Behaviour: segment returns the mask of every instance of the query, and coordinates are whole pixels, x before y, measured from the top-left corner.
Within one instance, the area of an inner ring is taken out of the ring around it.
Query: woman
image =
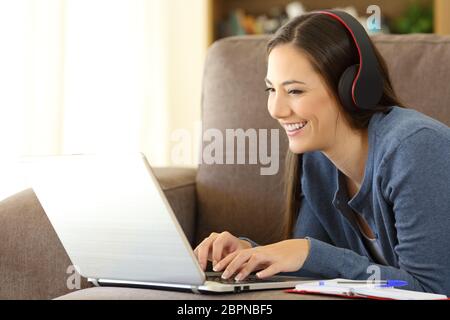
[[[355,43],[342,23],[326,14],[309,14],[294,18],[278,30],[267,46],[268,66],[266,83],[268,87],[268,109],[272,117],[283,125],[289,138],[286,173],[288,228],[288,240],[261,247],[249,239],[236,237],[227,232],[213,233],[196,247],[195,252],[204,270],[207,260],[213,261],[214,271],[223,271],[223,278],[233,277],[242,281],[254,270],[261,279],[281,272],[318,278],[341,278],[365,280],[372,278],[404,280],[408,282],[406,289],[450,295],[450,146],[450,128],[416,111],[402,107],[393,90],[386,64],[371,42],[383,81],[382,96],[375,108],[368,110],[348,107],[339,96],[339,78],[348,67],[359,63],[359,54]]]

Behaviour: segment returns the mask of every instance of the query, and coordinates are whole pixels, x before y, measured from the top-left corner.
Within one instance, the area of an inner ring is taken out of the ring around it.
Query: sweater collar
[[[371,197],[370,196],[372,188],[374,161],[374,155],[376,131],[376,124],[380,121],[381,114],[376,112],[372,117],[369,123],[368,130],[368,157],[366,162],[363,181],[360,189],[351,200],[349,197],[345,180],[345,177],[343,173],[335,167],[335,172],[336,190],[333,199],[333,204],[335,207],[339,207],[346,203],[349,206],[354,210],[364,216],[371,214],[370,211],[366,212],[370,206]]]

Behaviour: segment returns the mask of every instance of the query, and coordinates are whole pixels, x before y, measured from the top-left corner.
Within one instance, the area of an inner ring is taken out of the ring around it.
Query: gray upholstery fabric
[[[196,186],[195,182],[197,169],[193,168],[177,168],[172,167],[168,168],[154,168],[154,172],[176,216],[188,239],[192,245],[194,244],[195,228],[196,214],[197,210],[196,203]]]
[[[32,189],[27,189],[5,200],[0,203],[0,299],[49,299],[70,292],[66,284],[69,276],[66,272],[71,263],[68,257]],[[87,282],[83,280],[82,287],[87,288]]]
[[[233,164],[200,164],[197,179],[198,210],[197,233],[196,241],[199,242],[213,231],[219,232],[226,230],[236,235],[247,236],[260,243],[271,243],[281,239],[283,204],[281,173],[288,143],[284,130],[270,116],[267,110],[264,78],[266,74],[265,52],[266,36],[253,36],[249,37],[233,37],[220,40],[209,49],[205,65],[203,91],[202,116],[203,131],[213,128],[220,130],[225,137],[225,129],[269,129],[279,129],[280,153],[277,147],[274,156],[279,158],[280,170],[278,174],[261,176],[260,171],[261,165],[251,165]],[[210,142],[203,142],[204,149]],[[237,143],[233,151],[237,154]],[[223,162],[227,159],[223,153]]]
[[[427,34],[416,34],[412,35],[378,35],[373,38],[376,45],[387,62],[394,88],[396,92],[405,105],[409,108],[415,109],[436,119],[450,126],[450,90],[448,90],[448,84],[450,81],[450,66],[449,62],[450,54],[450,36],[442,36]]]
[[[282,290],[272,290],[258,291],[236,294],[223,294],[219,295],[199,294],[194,294],[186,292],[180,292],[160,290],[125,288],[95,288],[77,291],[67,295],[57,298],[63,300],[109,300],[113,299],[122,300],[204,300],[219,300],[223,299],[230,300],[325,300],[323,299],[341,300],[345,298],[333,297],[328,297],[316,295],[309,295],[286,293]]]

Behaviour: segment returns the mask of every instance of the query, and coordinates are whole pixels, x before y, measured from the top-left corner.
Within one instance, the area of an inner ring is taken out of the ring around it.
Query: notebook
[[[286,290],[286,292],[304,294],[315,294],[330,295],[351,298],[360,298],[386,300],[448,300],[447,296],[443,295],[406,290],[389,287],[390,288],[384,288],[366,284],[356,283],[343,284],[333,283],[340,281],[351,282],[351,280],[343,279],[334,279],[332,280],[327,280],[327,284],[323,285],[323,281],[316,281],[298,284],[294,289]]]

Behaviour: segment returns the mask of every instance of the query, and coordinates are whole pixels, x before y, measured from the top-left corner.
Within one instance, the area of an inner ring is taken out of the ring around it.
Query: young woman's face
[[[338,117],[339,106],[334,98],[328,91],[323,79],[313,68],[306,56],[291,44],[284,44],[276,47],[272,50],[268,58],[268,67],[266,83],[269,92],[268,101],[268,110],[272,117],[280,122],[289,138],[289,147],[292,152],[298,154],[318,150],[326,150],[334,144],[336,125],[342,117]]]

